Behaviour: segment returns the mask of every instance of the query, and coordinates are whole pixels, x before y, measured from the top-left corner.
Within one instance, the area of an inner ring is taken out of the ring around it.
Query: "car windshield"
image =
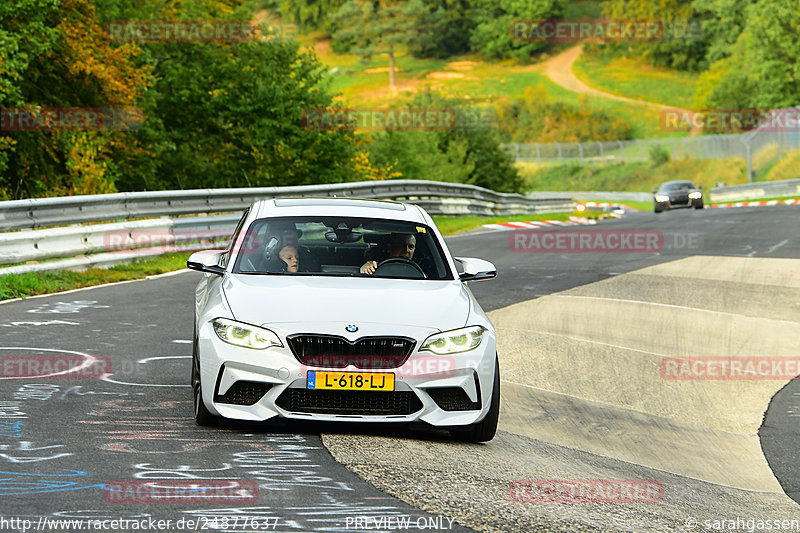
[[[659,192],[666,192],[683,190],[687,190],[696,189],[695,185],[691,182],[686,181],[684,182],[673,182],[665,183],[660,186]]]
[[[454,279],[441,247],[429,226],[414,223],[382,219],[338,217],[282,217],[255,220],[246,230],[239,247],[233,272],[239,274],[254,274],[379,277],[438,280]],[[365,273],[363,267],[368,264],[378,265],[373,273]]]

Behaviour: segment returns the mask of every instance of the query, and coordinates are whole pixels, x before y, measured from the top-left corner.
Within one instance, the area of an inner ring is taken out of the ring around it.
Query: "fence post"
[[[541,163],[541,157],[540,146],[537,142],[536,144],[537,162],[540,163]]]
[[[559,163],[562,164],[563,164],[562,150],[560,143],[556,142],[555,144],[556,144],[558,151]]]
[[[623,163],[625,162],[624,146],[621,140],[616,141],[618,142],[620,149],[620,158]]]
[[[604,157],[604,153],[602,141],[598,141],[599,148],[600,154],[600,159],[601,165],[604,165],[605,163]]]
[[[746,139],[744,142],[746,150],[747,173],[748,175],[748,183],[752,183],[753,177],[752,158],[751,149],[751,145]]]
[[[639,158],[640,162],[643,162],[644,160],[642,144],[641,140],[637,139],[636,142],[638,146],[639,150]]]
[[[579,152],[580,165],[583,166],[584,165],[584,161],[583,152],[582,143],[576,143],[578,147],[579,151]]]

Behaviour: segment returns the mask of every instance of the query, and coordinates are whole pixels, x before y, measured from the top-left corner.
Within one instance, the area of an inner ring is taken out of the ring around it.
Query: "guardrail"
[[[800,179],[778,181],[756,182],[746,184],[714,188],[710,190],[712,201],[717,202],[732,202],[749,199],[789,196],[800,196]]]
[[[501,193],[470,185],[419,180],[390,180],[336,184],[284,187],[217,189],[122,193],[22,200],[0,202],[0,231],[115,220],[241,211],[258,199],[289,197],[351,197],[405,200],[422,205],[432,214],[475,213],[498,215],[548,212],[554,199],[532,199],[517,194]],[[441,201],[449,199],[470,200],[464,207],[456,208]],[[558,198],[558,209],[563,207]]]
[[[516,194],[501,193],[469,185],[416,180],[393,180],[382,182],[363,182],[312,186],[145,192],[35,199],[0,202],[0,232],[0,261],[2,265],[67,257],[71,259],[20,265],[0,269],[0,275],[25,272],[114,264],[172,251],[186,251],[219,246],[232,232],[242,210],[256,200],[269,198],[334,196],[402,200],[419,205],[434,215],[478,214],[483,215],[527,214],[570,211],[574,204],[570,198],[560,197],[531,198]],[[115,221],[109,224],[82,224]],[[209,213],[233,213],[215,215]]]

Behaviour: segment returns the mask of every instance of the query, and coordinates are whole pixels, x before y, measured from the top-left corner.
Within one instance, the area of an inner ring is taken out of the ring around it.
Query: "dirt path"
[[[553,82],[566,89],[577,93],[639,105],[648,106],[663,110],[675,111],[681,113],[693,113],[689,110],[641,100],[633,99],[605,92],[591,87],[576,77],[573,71],[573,65],[582,52],[582,45],[579,44],[551,58],[545,62],[545,73]],[[693,129],[691,135],[697,135],[700,131]]]

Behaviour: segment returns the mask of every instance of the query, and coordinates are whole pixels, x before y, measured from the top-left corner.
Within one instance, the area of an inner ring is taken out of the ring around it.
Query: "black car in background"
[[[704,205],[702,189],[690,181],[682,180],[662,182],[658,190],[653,190],[654,200],[654,212],[659,213],[667,209],[688,207],[693,207],[696,209],[702,209]]]

